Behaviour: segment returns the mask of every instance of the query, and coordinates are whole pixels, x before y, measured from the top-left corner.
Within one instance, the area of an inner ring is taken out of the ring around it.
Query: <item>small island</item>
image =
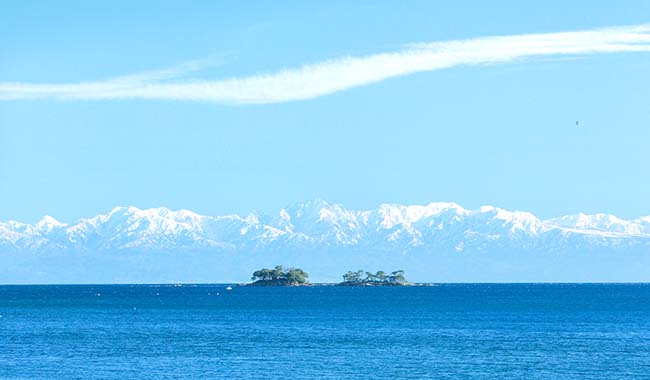
[[[261,269],[254,272],[251,279],[254,281],[247,286],[304,286],[309,285],[308,278],[309,276],[307,272],[299,268],[289,268],[285,270],[282,265],[278,265],[273,269]]]
[[[408,282],[405,277],[403,270],[394,271],[389,274],[383,271],[379,271],[375,273],[367,272],[359,270],[355,272],[349,271],[342,276],[344,281],[338,284],[340,286],[412,286],[413,284]]]
[[[404,270],[399,270],[388,273],[381,271],[374,273],[362,270],[354,271],[349,271],[342,275],[344,282],[336,283],[319,283],[314,285],[321,286],[428,286],[424,284],[415,284],[407,281],[404,274]],[[285,269],[282,265],[278,265],[271,269],[265,268],[258,270],[253,273],[251,278],[253,282],[241,286],[279,286],[283,287],[304,286],[314,286],[308,280],[310,274],[299,268],[289,268]]]

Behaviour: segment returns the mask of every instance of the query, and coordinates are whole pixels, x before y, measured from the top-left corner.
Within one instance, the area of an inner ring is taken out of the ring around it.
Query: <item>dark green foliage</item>
[[[409,284],[405,277],[403,270],[394,271],[387,275],[384,271],[379,271],[375,273],[365,272],[362,269],[355,272],[349,271],[343,275],[343,284],[348,285],[404,285]]]
[[[363,278],[362,277],[364,273],[364,271],[363,270],[359,270],[355,272],[349,271],[343,275],[344,282],[355,283],[359,283],[363,282]]]
[[[280,264],[273,269],[262,269],[254,272],[252,276],[253,281],[269,282],[270,283],[280,285],[293,285],[304,284],[308,282],[307,280],[309,276],[307,272],[299,268],[289,268],[285,270]]]
[[[297,268],[292,268],[287,270],[287,271],[284,275],[287,281],[291,284],[302,284],[306,283],[309,276],[306,272],[301,269]]]
[[[390,273],[389,280],[390,282],[399,283],[407,283],[407,281],[405,278],[404,274],[404,270],[400,270],[396,271]]]

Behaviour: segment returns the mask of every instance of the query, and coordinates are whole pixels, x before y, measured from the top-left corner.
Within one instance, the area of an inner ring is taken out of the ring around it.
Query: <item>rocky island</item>
[[[368,272],[361,270],[355,272],[349,271],[342,276],[344,281],[338,284],[338,286],[411,286],[415,285],[406,280],[403,270],[394,271],[389,274],[383,271],[378,271],[375,273]]]
[[[261,269],[253,273],[252,278],[250,278],[254,281],[246,286],[304,286],[309,285],[308,278],[309,276],[307,272],[299,268],[289,268],[285,270],[282,265],[278,265],[273,269]]]

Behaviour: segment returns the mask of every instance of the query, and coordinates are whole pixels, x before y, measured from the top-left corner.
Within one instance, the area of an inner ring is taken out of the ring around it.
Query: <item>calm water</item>
[[[219,285],[173,287],[163,286],[0,286],[0,379],[391,379],[650,379],[650,285],[480,285],[476,284],[412,288],[249,288],[235,287],[231,292]]]

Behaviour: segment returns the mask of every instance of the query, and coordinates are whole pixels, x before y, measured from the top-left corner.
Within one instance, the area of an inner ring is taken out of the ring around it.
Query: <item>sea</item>
[[[650,379],[650,284],[445,284],[417,287],[242,287],[238,286],[178,285],[132,285],[0,286],[0,380],[25,379],[283,379]]]

